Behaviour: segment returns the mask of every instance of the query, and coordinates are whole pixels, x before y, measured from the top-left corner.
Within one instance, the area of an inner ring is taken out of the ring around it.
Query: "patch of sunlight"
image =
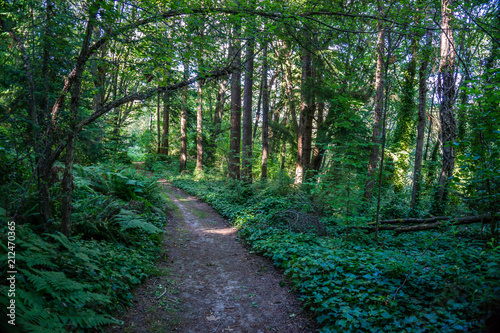
[[[230,235],[236,233],[237,229],[235,228],[225,228],[223,229],[204,229],[203,231],[206,233],[224,235]]]

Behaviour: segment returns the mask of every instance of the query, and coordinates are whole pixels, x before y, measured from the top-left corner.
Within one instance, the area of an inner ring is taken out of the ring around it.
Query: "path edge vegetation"
[[[155,263],[163,251],[164,228],[169,211],[174,205],[162,191],[156,179],[138,173],[130,166],[106,164],[89,166],[75,165],[73,225],[75,236],[68,237],[61,233],[40,233],[35,226],[26,224],[16,227],[16,263],[18,272],[16,276],[16,326],[3,327],[11,333],[12,329],[22,332],[57,332],[101,330],[110,324],[121,324],[115,317],[132,304],[134,289],[150,276],[164,273],[156,267]],[[2,265],[6,262],[7,250],[2,242]],[[8,286],[0,285],[2,294],[7,295]],[[6,298],[2,298],[2,313],[7,307]]]
[[[400,331],[410,332],[433,331],[446,332],[469,331],[486,331],[488,326],[494,325],[498,308],[500,248],[492,242],[485,246],[476,234],[482,227],[456,226],[451,223],[442,223],[439,229],[405,234],[381,234],[376,242],[372,234],[352,226],[357,223],[360,229],[365,223],[319,215],[311,208],[315,205],[301,189],[285,189],[269,182],[259,182],[249,185],[242,181],[230,181],[211,177],[175,176],[157,163],[156,170],[162,170],[176,186],[208,203],[238,229],[238,234],[251,251],[269,258],[291,282],[294,290],[307,308],[315,315],[321,332]],[[291,178],[280,185],[293,183]]]

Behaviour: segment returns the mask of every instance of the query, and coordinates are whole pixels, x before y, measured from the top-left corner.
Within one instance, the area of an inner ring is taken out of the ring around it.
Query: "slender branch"
[[[199,80],[204,80],[208,82],[219,77],[229,75],[235,68],[233,65],[228,67],[213,71],[204,75],[200,75],[187,80],[182,81],[178,83],[166,86],[160,86],[141,92],[135,92],[108,103],[98,109],[87,118],[76,125],[73,131],[67,134],[60,144],[54,150],[49,160],[50,165],[55,162],[55,161],[65,148],[69,141],[72,139],[88,125],[97,120],[97,119],[111,110],[129,102],[146,100],[155,95],[159,92],[162,93],[176,90],[189,85]]]
[[[464,6],[459,3],[459,5],[462,9],[477,26],[486,34],[496,43],[500,45],[500,40],[497,39],[481,25],[476,20],[473,15],[464,8]],[[498,13],[497,15],[499,15]]]

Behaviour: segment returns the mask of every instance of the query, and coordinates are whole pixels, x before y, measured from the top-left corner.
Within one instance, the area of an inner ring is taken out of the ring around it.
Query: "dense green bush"
[[[160,249],[166,215],[158,206],[163,202],[157,183],[124,167],[113,167],[105,165],[87,167],[75,166],[75,188],[73,220],[73,236],[68,238],[57,231],[38,235],[29,224],[17,225],[16,234],[16,265],[18,272],[16,280],[16,294],[17,322],[26,332],[57,332],[93,330],[118,321],[111,316],[115,311],[130,304],[132,297],[131,290],[155,270],[154,263]],[[4,267],[7,263],[6,254],[2,254],[1,262]],[[7,252],[6,244],[1,242],[2,253]],[[2,284],[1,291],[4,296],[8,288]],[[8,306],[2,297],[2,309]],[[2,228],[2,235],[6,234],[7,228]]]
[[[307,306],[316,314],[323,332],[439,332],[480,331],[484,326],[485,320],[498,301],[500,294],[500,248],[486,243],[480,236],[478,227],[445,228],[441,231],[416,233],[394,236],[389,233],[381,235],[381,244],[374,242],[373,236],[349,227],[354,224],[365,223],[366,217],[353,218],[326,216],[319,218],[328,229],[329,237],[321,237],[314,233],[296,232],[290,226],[276,218],[281,212],[291,210],[301,214],[314,212],[314,200],[297,189],[281,190],[282,196],[263,183],[251,184],[248,196],[241,196],[242,190],[232,182],[220,181],[216,182],[194,181],[180,177],[175,184],[209,203],[223,215],[240,228],[240,236],[247,241],[252,250],[272,259],[276,266],[282,268]]]

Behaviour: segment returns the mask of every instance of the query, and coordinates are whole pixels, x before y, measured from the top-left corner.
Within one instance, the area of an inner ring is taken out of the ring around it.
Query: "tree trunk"
[[[106,68],[104,57],[107,47],[103,47],[100,53],[96,53],[95,62],[94,66],[92,67],[93,81],[94,87],[96,91],[93,98],[93,110],[95,111],[99,109],[103,105],[105,100]],[[96,39],[100,38],[99,28],[94,29],[94,38]]]
[[[426,113],[427,81],[427,70],[429,62],[429,57],[425,54],[419,70],[419,100],[418,113],[417,134],[415,158],[414,164],[413,179],[411,202],[411,210],[415,211],[418,202],[422,177],[422,170],[423,152],[425,132]],[[429,46],[431,39],[430,33],[425,36],[428,40],[427,46]],[[426,53],[427,49],[423,52]]]
[[[168,92],[164,92],[163,95],[163,117],[162,130],[161,145],[160,154],[167,155],[169,154],[169,139],[168,141],[169,131],[170,109],[170,104],[169,106],[170,100],[170,93]]]
[[[214,139],[216,140],[219,135],[221,132],[221,122],[222,120],[225,101],[225,94],[227,90],[226,83],[227,85],[227,80],[223,80],[219,85],[219,89],[217,93],[217,97],[214,115],[213,125],[214,129]]]
[[[50,191],[50,187],[51,183],[50,178],[51,166],[47,166],[44,162],[42,165],[42,161],[40,158],[36,160],[39,164],[37,168],[38,186],[39,205],[40,205],[39,211],[41,216],[41,221],[44,228],[46,228],[48,224],[52,217],[52,201]]]
[[[262,77],[262,93],[263,97],[262,110],[262,154],[261,173],[261,177],[263,180],[267,179],[267,164],[269,149],[269,144],[268,140],[269,136],[268,129],[269,107],[269,95],[267,77],[268,72],[267,53],[267,43],[265,43],[263,51]]]
[[[274,91],[276,91],[278,86],[277,77],[278,79],[279,69],[274,70],[270,80],[267,86],[268,91],[269,105],[269,112],[268,116],[272,121],[274,123],[278,123],[280,114],[277,106],[276,100],[278,94],[275,92],[274,97],[272,93],[274,85],[276,87]],[[273,143],[269,145],[269,149],[268,153],[271,154],[274,144],[276,144],[277,140],[275,140],[273,131],[271,126],[268,131],[268,135],[269,141]],[[274,100],[270,100],[272,95],[274,98]],[[273,140],[271,141],[271,137]]]
[[[323,122],[323,116],[325,103],[323,102],[318,103],[317,128],[316,143],[313,151],[313,155],[311,163],[311,169],[319,173],[325,151],[324,147],[328,130]]]
[[[312,136],[313,122],[316,109],[315,98],[312,89],[313,82],[316,74],[312,59],[312,54],[309,52],[307,52],[307,62],[309,62],[309,67],[308,78],[306,78],[306,87],[305,96],[306,102],[304,118],[303,144],[302,146],[303,150],[302,159],[303,157],[304,174],[304,178],[308,179],[311,175],[309,171],[311,167],[312,143]]]
[[[158,91],[157,96],[157,117],[156,121],[157,125],[157,154],[160,154],[161,152],[161,126],[160,121],[161,117],[160,116],[161,112],[160,111],[160,107],[161,103],[160,102],[161,93],[162,92]]]
[[[61,231],[64,235],[69,236],[71,232],[71,218],[73,183],[73,169],[75,153],[76,136],[68,141],[66,148],[65,168],[62,183],[61,227]],[[77,61],[75,77],[71,92],[71,97],[69,113],[70,121],[70,128],[74,131],[77,124],[81,92],[82,77],[85,65],[84,58],[85,57],[89,47],[93,30],[93,21],[97,13],[98,8],[91,14],[87,23],[86,32],[80,54]]]
[[[393,183],[395,192],[401,192],[404,188],[406,176],[408,170],[410,149],[414,134],[414,119],[415,101],[414,103],[417,50],[417,45],[416,36],[412,37],[412,54],[405,73],[402,88],[401,104],[397,116],[397,124],[394,133],[394,147],[393,149],[396,153],[398,158],[394,163]]]
[[[379,226],[377,230],[393,230],[398,234],[404,232],[409,232],[422,231],[436,229],[440,228],[447,225],[450,226],[471,224],[478,223],[485,223],[500,220],[500,217],[496,216],[486,215],[487,216],[482,215],[480,216],[472,216],[460,218],[441,217],[432,219],[422,219],[424,224],[420,224],[408,226],[391,225],[387,225]],[[371,226],[363,226],[359,227],[357,226],[352,228],[367,230],[370,232],[376,231],[376,228]],[[395,223],[402,224],[404,220],[400,220]],[[381,222],[386,223],[391,220],[381,221]],[[407,219],[410,220],[420,220],[418,219]],[[428,222],[439,221],[432,223]],[[408,222],[411,223],[416,223],[414,222]],[[448,223],[446,222],[451,221]]]
[[[285,169],[286,153],[286,138],[287,137],[283,136],[281,151],[281,164],[280,169],[283,170]],[[289,114],[288,115],[289,111],[287,108],[285,111],[284,118],[282,124],[283,127],[285,128],[287,125]]]
[[[385,86],[383,70],[384,64],[384,46],[385,30],[381,22],[379,20],[378,25],[377,56],[377,59],[375,81],[375,88],[376,92],[375,97],[375,103],[374,118],[372,138],[372,146],[369,160],[367,181],[366,181],[363,199],[367,201],[371,200],[375,181],[375,176],[377,168],[377,163],[379,156],[379,147],[381,136],[381,124],[384,101],[384,86]]]
[[[35,83],[32,81],[31,74],[25,63],[25,68],[30,86],[30,96],[28,104],[30,108],[32,125],[34,130],[33,136],[39,147],[35,148],[35,162],[37,166],[38,181],[39,211],[41,215],[43,228],[46,228],[50,219],[52,218],[52,202],[50,192],[50,182],[51,166],[48,168],[42,168],[43,161],[42,154],[43,149],[42,146],[46,146],[46,152],[50,156],[53,135],[51,126],[48,134],[44,139],[39,128],[38,113],[35,108],[34,86],[30,85]],[[44,84],[45,92],[43,97],[42,106],[44,113],[42,113],[42,122],[50,118],[50,112],[49,95],[50,87],[54,80],[53,71],[49,65],[51,54],[51,46],[55,36],[52,34],[51,27],[53,23],[54,10],[55,4],[50,0],[46,2],[46,12],[45,35],[42,71],[45,75],[44,80]]]
[[[230,128],[229,163],[228,167],[229,177],[233,179],[240,179],[240,155],[241,133],[241,52],[240,47],[241,43],[237,38],[231,48],[231,57],[233,60],[233,65],[235,68],[231,76],[231,107]],[[240,26],[236,26],[233,31],[233,37],[238,37],[240,33]]]
[[[200,80],[198,83],[198,97],[197,120],[197,154],[196,171],[203,171],[203,148],[202,125],[202,104],[203,84]]]
[[[75,153],[75,144],[76,138],[72,138],[68,143],[66,148],[65,165],[62,182],[62,204],[61,208],[62,210],[61,231],[64,235],[69,236],[71,232],[71,215],[72,207],[73,177],[73,169]]]
[[[180,161],[180,173],[186,169],[187,155],[187,98],[188,100],[187,91],[188,86],[184,86],[182,93],[182,98],[183,102],[181,112],[181,138]],[[189,76],[189,65],[188,61],[184,61],[184,79],[187,80]]]
[[[308,51],[304,51],[304,55],[302,57],[302,81],[300,114],[300,118],[297,141],[297,149],[296,172],[295,183],[300,185],[303,181],[310,164],[312,129],[312,123],[314,112],[312,105],[312,101],[313,97],[310,89],[312,74],[312,54]]]
[[[254,59],[254,39],[248,41],[246,52],[246,67],[244,85],[243,110],[243,121],[242,144],[242,170],[241,175],[243,180],[248,183],[252,183],[252,105],[253,81]]]
[[[296,135],[298,135],[298,124],[295,107],[295,100],[293,90],[293,83],[292,66],[289,59],[288,58],[285,64],[286,66],[286,70],[283,74],[285,79],[286,87],[286,92],[287,100],[289,105],[289,109],[292,120],[292,122]]]
[[[253,142],[254,142],[256,137],[259,119],[260,119],[261,112],[262,96],[263,89],[262,84],[262,79],[261,81],[259,91],[259,93],[257,105],[257,109],[255,118],[254,122],[253,135]]]
[[[438,81],[438,90],[441,102],[440,107],[440,116],[442,141],[442,151],[443,155],[442,166],[439,178],[437,196],[435,203],[435,213],[443,212],[446,201],[449,183],[448,179],[452,177],[455,159],[455,151],[453,145],[456,135],[456,122],[453,107],[455,96],[455,53],[453,31],[450,25],[453,16],[452,9],[453,0],[441,0],[441,7],[442,14],[441,27],[441,56]]]

